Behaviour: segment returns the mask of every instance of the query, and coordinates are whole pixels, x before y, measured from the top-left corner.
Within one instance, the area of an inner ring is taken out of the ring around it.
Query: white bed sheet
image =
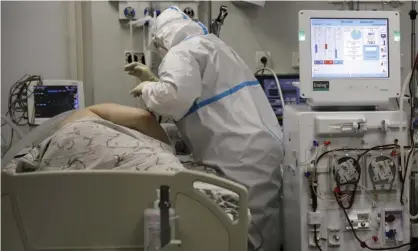
[[[174,154],[171,147],[161,142],[129,128],[123,127],[101,119],[93,118],[84,118],[69,124],[59,129],[50,136],[42,140],[37,138],[38,144],[21,150],[14,159],[2,169],[7,172],[26,172],[80,170],[92,169],[103,170],[128,170],[144,172],[176,172],[186,169],[217,175],[215,169],[191,163],[182,164]],[[200,182],[195,184],[195,188],[204,193],[217,203],[233,219],[238,218],[239,200],[238,195],[226,189]]]

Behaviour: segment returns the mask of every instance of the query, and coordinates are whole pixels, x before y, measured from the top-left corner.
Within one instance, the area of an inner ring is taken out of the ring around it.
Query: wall
[[[2,63],[2,113],[6,113],[8,89],[14,82],[26,73],[41,74],[46,78],[68,78],[67,43],[65,32],[66,18],[65,2],[2,2],[2,61],[7,63]],[[118,4],[114,1],[105,1],[101,2],[82,2],[83,70],[87,105],[95,103],[112,102],[135,106],[139,103],[129,96],[129,92],[135,83],[135,79],[123,73],[124,57],[124,51],[131,48],[128,25],[118,20]],[[272,68],[279,73],[290,73],[295,71],[291,66],[292,52],[298,50],[297,35],[297,12],[302,9],[339,9],[342,5],[334,5],[325,1],[319,2],[281,1],[267,2],[264,8],[241,5],[234,3],[222,1],[223,2],[212,2],[212,17],[217,16],[220,5],[225,4],[228,8],[229,14],[222,29],[221,38],[238,52],[251,69],[256,69],[255,53],[258,49],[272,52]],[[401,21],[403,66],[407,66],[402,75],[406,76],[410,64],[409,60],[410,42],[409,38],[410,28],[410,22],[408,14],[410,3],[405,3],[400,7]],[[392,9],[391,6],[379,4],[361,4],[361,9]],[[135,34],[135,50],[142,50],[141,29],[136,29]]]
[[[1,110],[2,114],[6,114],[9,89],[14,83],[26,74],[37,74],[42,76],[46,79],[64,79],[69,78],[68,69],[67,53],[66,16],[66,6],[64,2],[1,2],[1,73]],[[2,135],[7,141],[10,135],[9,128],[5,126]],[[21,128],[26,132],[29,128]]]
[[[272,55],[272,68],[278,73],[289,73],[296,72],[291,66],[292,52],[298,51],[297,33],[298,25],[298,11],[302,9],[340,9],[342,5],[335,5],[325,1],[317,2],[311,1],[307,2],[295,1],[275,1],[267,2],[264,8],[237,4],[230,2],[212,2],[212,17],[217,16],[220,5],[227,5],[229,14],[221,31],[221,38],[238,52],[251,69],[255,70],[256,66],[255,59],[255,51],[260,50],[270,51]],[[128,95],[129,91],[134,83],[134,80],[123,72],[124,57],[123,52],[131,47],[130,43],[128,26],[118,20],[118,14],[117,3],[110,1],[88,3],[90,11],[85,11],[83,17],[90,19],[91,26],[87,29],[91,30],[90,37],[93,45],[91,49],[91,72],[94,77],[93,84],[95,103],[106,102],[114,102],[127,105],[137,105],[137,101]],[[405,77],[410,66],[410,22],[408,14],[410,7],[410,3],[405,2],[400,6],[401,18],[402,52],[403,56],[401,64],[407,68],[402,72]],[[360,9],[370,10],[375,9],[394,10],[391,6],[379,3],[369,4],[360,4]],[[142,49],[140,30],[135,30],[135,49]]]
[[[81,59],[83,62],[83,77],[85,96],[86,106],[94,104],[94,88],[93,65],[93,50],[92,27],[91,6],[90,1],[81,2],[81,12],[82,28],[81,26],[82,32],[82,40],[83,58]]]
[[[219,7],[223,4],[227,6],[229,13],[221,34],[221,38],[235,49],[252,70],[256,68],[255,53],[258,49],[272,52],[273,69],[280,73],[290,73],[295,71],[291,66],[292,52],[298,52],[298,46],[297,34],[298,26],[298,11],[304,9],[340,9],[342,5],[335,5],[325,1],[320,2],[282,1],[280,2],[267,2],[264,8],[257,8],[251,7],[247,8],[228,2],[213,2],[213,16],[217,14]],[[408,14],[410,8],[410,4],[404,4],[400,7],[401,15],[401,27],[402,43],[403,65],[409,68],[410,36],[410,22]],[[366,10],[377,9],[394,10],[390,6],[379,4],[360,4],[360,10]]]
[[[128,76],[123,70],[124,62],[124,51],[131,48],[129,32],[129,27],[126,22],[120,22],[118,18],[118,6],[117,2],[105,1],[103,2],[87,2],[83,3],[83,21],[86,25],[82,27],[88,29],[88,32],[83,32],[84,47],[89,47],[84,49],[90,55],[84,55],[84,62],[89,61],[83,73],[90,74],[89,79],[85,84],[92,84],[93,88],[93,97],[94,103],[113,102],[121,104],[135,106],[138,102],[128,94],[135,84],[135,78]],[[142,45],[138,43],[142,40],[138,39],[136,45],[135,49],[139,50]],[[86,83],[91,81],[93,83]]]

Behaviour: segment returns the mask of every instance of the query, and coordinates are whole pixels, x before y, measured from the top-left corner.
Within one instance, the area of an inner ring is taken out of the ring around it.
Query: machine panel
[[[286,228],[284,239],[285,250],[319,250],[318,246],[324,251],[356,251],[365,250],[363,246],[374,248],[393,248],[399,246],[398,250],[409,250],[409,245],[401,246],[410,242],[410,226],[407,205],[401,205],[400,200],[401,182],[399,176],[399,143],[407,141],[407,133],[399,133],[399,128],[384,129],[384,121],[399,125],[400,112],[396,111],[346,112],[323,112],[311,111],[309,107],[298,105],[287,105],[284,111],[284,125],[285,163],[283,167],[283,190],[284,220]],[[354,231],[360,240],[355,239]],[[408,196],[406,190],[404,198]]]

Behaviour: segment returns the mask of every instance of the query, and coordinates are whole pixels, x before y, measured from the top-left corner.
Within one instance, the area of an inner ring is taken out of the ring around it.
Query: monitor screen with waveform
[[[57,115],[67,111],[77,109],[79,108],[78,95],[78,87],[75,85],[67,85],[69,86],[61,85],[50,85],[46,86],[35,86],[33,95],[34,95],[35,118],[51,118]]]

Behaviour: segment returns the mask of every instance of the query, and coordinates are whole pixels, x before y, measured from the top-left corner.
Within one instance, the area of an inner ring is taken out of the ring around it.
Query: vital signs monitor
[[[42,85],[37,85],[36,83],[30,84],[28,98],[28,117],[31,124],[38,125],[57,115],[67,111],[79,109],[85,107],[84,100],[84,96],[83,83],[79,81],[65,80],[43,80]]]
[[[271,75],[256,75],[256,77],[264,91],[275,114],[277,118],[280,125],[282,125],[283,119],[283,110],[282,103],[280,97],[278,87],[275,78]],[[299,83],[299,74],[278,74],[277,77],[279,81],[281,88],[284,100],[285,105],[290,105],[301,104],[306,103],[304,99],[300,98],[299,89],[292,84],[295,82]]]
[[[341,11],[299,11],[299,18],[300,84],[302,98],[307,98],[309,104],[313,106],[373,106],[388,103],[390,98],[399,96],[401,83],[400,72],[400,48],[399,13],[391,11],[357,11],[353,12]]]

